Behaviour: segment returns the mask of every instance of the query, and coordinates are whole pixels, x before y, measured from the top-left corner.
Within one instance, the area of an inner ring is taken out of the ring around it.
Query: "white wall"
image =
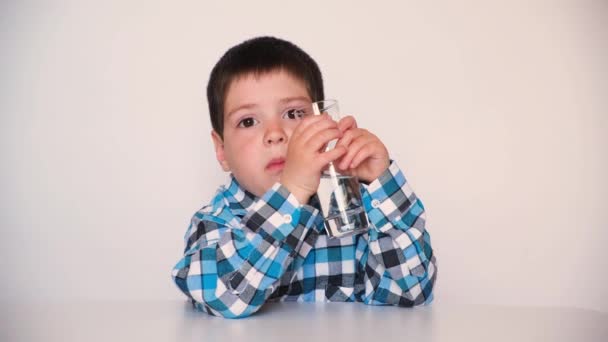
[[[482,1],[410,2],[406,4],[305,2],[289,5],[282,1],[244,2],[238,6],[189,2],[111,1],[3,1],[0,7],[0,135],[1,149],[0,242],[0,298],[61,299],[156,299],[183,298],[170,280],[170,270],[181,254],[182,238],[191,215],[210,198],[218,184],[226,179],[213,158],[204,90],[211,67],[228,47],[255,35],[270,34],[294,41],[317,59],[324,72],[328,96],[338,98],[342,108],[382,138],[427,207],[430,230],[439,265],[436,301],[587,307],[608,312],[608,209],[608,152],[608,7],[604,1],[572,1],[557,2],[507,1],[497,5]]]

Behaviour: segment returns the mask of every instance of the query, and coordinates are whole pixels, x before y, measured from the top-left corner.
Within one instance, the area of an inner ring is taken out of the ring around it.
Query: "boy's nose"
[[[264,143],[268,145],[286,142],[287,138],[285,131],[282,128],[276,127],[275,128],[269,129],[265,135],[264,138]]]

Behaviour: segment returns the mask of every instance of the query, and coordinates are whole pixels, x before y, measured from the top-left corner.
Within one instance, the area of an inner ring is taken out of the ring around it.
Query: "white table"
[[[0,314],[0,341],[195,341],[199,342],[220,341],[374,341],[564,341],[608,341],[608,314],[589,310],[569,308],[546,308],[467,305],[447,305],[437,302],[430,306],[411,309],[392,307],[376,307],[355,303],[283,303],[269,304],[256,314],[246,319],[230,320],[209,316],[195,310],[184,301],[173,301],[141,302],[133,301],[97,302],[85,302],[25,303],[3,302]]]

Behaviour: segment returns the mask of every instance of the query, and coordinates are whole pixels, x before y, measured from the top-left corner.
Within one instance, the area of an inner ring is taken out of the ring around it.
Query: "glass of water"
[[[324,218],[325,229],[330,237],[343,237],[364,232],[369,229],[368,219],[362,201],[360,186],[357,177],[340,174],[332,163],[330,163],[327,170],[323,172],[320,180],[320,184],[317,192]],[[340,114],[338,100],[323,100],[312,103],[312,110],[315,115],[327,114],[337,123],[340,119]],[[338,139],[336,139],[327,144],[326,151],[334,148]]]

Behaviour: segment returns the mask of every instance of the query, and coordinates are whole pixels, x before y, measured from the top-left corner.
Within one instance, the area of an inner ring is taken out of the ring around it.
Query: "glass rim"
[[[338,106],[338,100],[334,99],[323,99],[325,100],[321,100],[312,102],[312,104],[313,112],[318,115],[326,111]],[[324,105],[326,103],[329,105]]]

